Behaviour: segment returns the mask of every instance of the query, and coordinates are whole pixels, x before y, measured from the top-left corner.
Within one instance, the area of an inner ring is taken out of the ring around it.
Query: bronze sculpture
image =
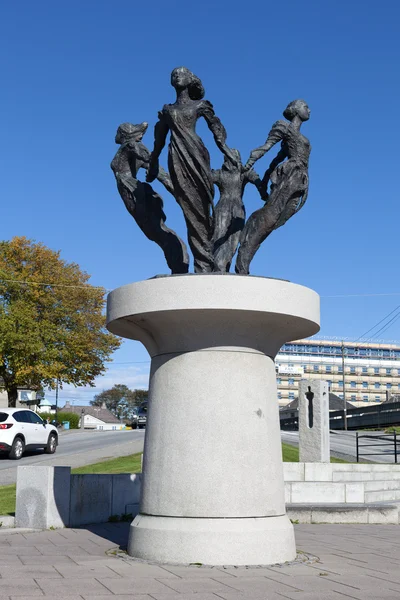
[[[303,122],[310,118],[310,110],[304,100],[295,100],[288,105],[283,114],[289,121],[280,120],[273,125],[265,144],[252,152],[245,166],[245,172],[280,140],[281,148],[276,157],[271,163],[263,178],[263,185],[266,196],[266,204],[250,216],[242,232],[235,270],[241,274],[248,274],[250,263],[261,244],[272,231],[285,224],[289,218],[301,209],[307,199],[308,191],[308,164],[311,148],[309,140],[299,131]],[[271,191],[267,194],[268,181],[271,181]]]
[[[111,163],[111,167],[115,176],[119,192],[129,213],[133,216],[141,230],[150,240],[155,242],[162,248],[168,265],[173,273],[188,273],[189,259],[185,244],[174,231],[165,226],[166,217],[164,212],[162,199],[148,183],[141,182],[137,178],[137,173],[140,168],[147,169],[149,165],[150,153],[141,141],[148,126],[145,122],[138,125],[134,125],[130,123],[124,123],[119,126],[115,140],[120,147]],[[173,187],[169,176],[163,169],[159,169],[157,178],[169,192],[173,194]]]
[[[188,273],[189,260],[186,247],[175,232],[166,227],[162,199],[149,184],[157,178],[175,198],[183,212],[187,228],[189,245],[193,253],[195,273],[229,272],[234,255],[238,251],[235,269],[237,274],[248,274],[250,263],[261,244],[268,236],[302,208],[308,196],[308,164],[311,148],[309,140],[300,132],[301,124],[309,119],[310,111],[304,100],[295,100],[288,105],[283,114],[287,121],[279,120],[273,125],[264,145],[252,151],[246,165],[242,165],[239,151],[228,147],[226,143],[226,131],[209,101],[204,99],[204,89],[200,79],[183,66],[172,70],[171,83],[176,91],[176,103],[164,105],[155,128],[154,150],[151,154],[141,141],[148,123],[137,125],[125,123],[119,127],[115,142],[121,144],[111,165],[114,172],[120,194],[128,210],[148,238],[156,242],[163,250],[172,274]],[[211,170],[209,152],[195,130],[197,121],[202,116],[205,120],[224,159],[221,169]],[[246,222],[243,195],[246,183],[254,183],[265,205],[253,213]],[[277,155],[271,162],[262,180],[252,168],[255,162],[261,158],[280,140],[281,147]],[[159,157],[166,143],[168,132],[170,136],[168,151],[168,174],[159,165]],[[140,168],[147,169],[146,183],[137,180],[137,173]],[[215,185],[221,194],[214,208]]]

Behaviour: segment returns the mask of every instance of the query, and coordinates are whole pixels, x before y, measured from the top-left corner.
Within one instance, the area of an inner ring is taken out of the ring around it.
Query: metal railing
[[[398,463],[397,435],[395,431],[393,434],[378,434],[380,435],[364,434],[360,435],[357,431],[356,436],[356,454],[357,464],[361,457],[374,456],[379,456],[393,454],[395,463]],[[374,449],[374,452],[360,452],[360,448]],[[374,443],[361,444],[359,440],[373,440]],[[380,447],[386,449],[380,452],[375,450]],[[392,451],[387,452],[389,447]]]

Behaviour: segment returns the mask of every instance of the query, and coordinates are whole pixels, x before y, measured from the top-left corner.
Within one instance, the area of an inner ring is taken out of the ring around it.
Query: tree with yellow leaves
[[[16,237],[9,241],[0,242],[0,386],[7,391],[9,407],[16,406],[19,386],[35,390],[46,388],[54,389],[57,384],[94,385],[94,379],[105,371],[105,363],[121,343],[120,339],[105,330],[105,289],[87,284],[90,276],[74,263],[68,263],[60,257],[60,253],[24,237]]]

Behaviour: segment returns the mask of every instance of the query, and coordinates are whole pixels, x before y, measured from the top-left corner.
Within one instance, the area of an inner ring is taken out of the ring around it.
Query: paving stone
[[[283,593],[287,590],[298,590],[296,578],[294,578],[286,584],[263,577],[239,577],[241,578],[236,578],[229,581],[229,587],[237,591],[251,595],[251,593],[259,593],[276,592]]]
[[[213,593],[195,593],[185,594],[187,593],[181,594],[176,592],[171,594],[163,594],[153,593],[152,596],[155,600],[221,600],[221,596],[218,596]],[[279,599],[282,600],[282,597]]]
[[[232,578],[229,578],[229,582],[228,584],[227,579],[219,581],[218,579],[203,577],[196,578],[194,577],[186,577],[181,579],[174,579],[164,580],[159,578],[158,581],[166,583],[171,588],[177,592],[182,593],[212,592],[217,592],[221,590],[234,589],[234,586],[230,587],[230,583],[236,581]]]
[[[92,596],[107,593],[107,589],[95,578],[87,578],[75,579],[73,578],[56,580],[50,579],[36,578],[37,585],[39,585],[45,596],[50,595],[56,595],[58,600],[59,596],[80,595],[84,593]],[[108,581],[112,581],[110,578]]]
[[[43,594],[42,590],[37,584],[33,578],[24,577],[20,577],[17,579],[0,579],[0,596],[11,596],[9,595],[18,596],[42,596]]]
[[[109,595],[96,595],[96,600],[154,600],[156,596],[152,595],[152,596],[146,594],[142,594],[136,595],[137,594],[119,595],[115,595],[110,593]],[[93,596],[82,594],[82,596],[79,596],[79,600],[93,600]],[[213,600],[218,600],[214,595]],[[178,595],[177,598],[181,598]],[[61,600],[58,597],[57,600]],[[200,600],[195,598],[194,600]],[[70,598],[66,599],[70,600]]]
[[[229,579],[231,576],[229,572],[229,569],[225,569],[217,567],[207,567],[185,566],[178,566],[162,565],[163,572],[167,574],[169,573],[181,578],[191,577],[195,579],[200,578],[210,578],[217,577],[220,579],[226,577]]]
[[[21,565],[17,567],[12,565],[7,565],[6,567],[0,563],[0,575],[1,579],[10,579],[14,578],[17,580],[28,577],[36,578],[38,577],[60,579],[62,576],[52,565],[43,565],[43,559],[42,564],[32,565]]]
[[[20,564],[29,565],[43,565],[44,562],[48,565],[52,566],[63,565],[77,565],[70,557],[62,555],[50,556],[46,556],[45,562],[43,558],[43,555],[38,553],[33,556],[23,556],[19,557]],[[5,557],[1,556],[0,559],[0,565]]]
[[[58,573],[63,577],[67,579],[70,578],[96,578],[100,577],[107,578],[115,578],[119,579],[121,576],[107,566],[103,565],[98,565],[95,563],[91,563],[85,566],[75,565],[60,565],[56,567]],[[38,577],[42,577],[42,575],[38,575]]]
[[[28,551],[36,549],[38,553],[44,556],[50,556],[61,555],[65,556],[70,555],[75,556],[84,555],[88,555],[88,552],[84,549],[78,546],[53,546],[49,544],[44,545],[40,544],[36,544],[35,548],[28,548],[26,554],[28,554]]]
[[[143,578],[139,577],[131,578],[126,577],[122,579],[114,579],[98,578],[98,581],[114,594],[134,594],[138,595],[142,594],[165,593],[172,593],[174,590],[168,585],[162,583],[158,580],[151,578]],[[87,595],[89,595],[87,591],[81,593]],[[165,581],[171,581],[171,578]]]
[[[165,578],[178,579],[181,577],[160,566],[147,564],[146,563],[124,562],[116,560],[108,565],[114,572],[119,574],[119,575],[132,578],[136,576],[142,578]]]
[[[0,565],[4,555],[5,556],[13,555],[22,556],[26,556],[41,555],[38,549],[34,547],[24,546],[12,546],[8,545],[6,546],[0,546]]]

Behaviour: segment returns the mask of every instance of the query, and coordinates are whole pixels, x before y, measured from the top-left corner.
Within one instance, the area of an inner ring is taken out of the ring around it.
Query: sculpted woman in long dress
[[[163,251],[168,265],[173,273],[188,273],[189,259],[186,246],[176,233],[165,225],[166,218],[163,208],[163,202],[161,196],[155,192],[149,184],[137,180],[137,174],[140,168],[148,169],[151,154],[141,140],[148,127],[147,122],[139,124],[124,123],[119,126],[115,140],[120,146],[111,164],[120,194],[128,211],[133,217],[140,228],[148,238],[158,244]],[[172,184],[168,174],[160,168],[157,178],[172,195],[174,193]]]
[[[285,224],[289,218],[301,209],[307,199],[309,182],[308,175],[308,165],[311,148],[310,142],[300,131],[302,123],[310,118],[310,109],[304,100],[295,100],[288,105],[283,114],[288,121],[279,120],[273,126],[264,145],[252,151],[251,155],[244,168],[246,172],[253,164],[268,152],[277,142],[281,141],[281,148],[264,175],[262,182],[267,200],[265,206],[253,213],[249,218],[242,232],[235,270],[241,274],[248,274],[250,263],[261,244],[272,231]],[[270,193],[266,194],[269,181],[271,181]]]
[[[171,75],[171,83],[177,94],[176,103],[165,105],[159,115],[159,120],[155,128],[155,142],[146,181],[151,182],[157,177],[159,170],[158,159],[165,144],[168,132],[170,132],[168,167],[174,190],[174,195],[184,214],[188,232],[188,241],[194,256],[194,272],[209,272],[213,270],[213,209],[214,187],[210,164],[210,157],[207,149],[195,129],[197,120],[201,117],[205,119],[219,149],[236,165],[235,157],[225,143],[226,132],[220,121],[215,115],[212,104],[204,99],[204,89],[200,80],[188,69],[182,67],[174,69]]]

